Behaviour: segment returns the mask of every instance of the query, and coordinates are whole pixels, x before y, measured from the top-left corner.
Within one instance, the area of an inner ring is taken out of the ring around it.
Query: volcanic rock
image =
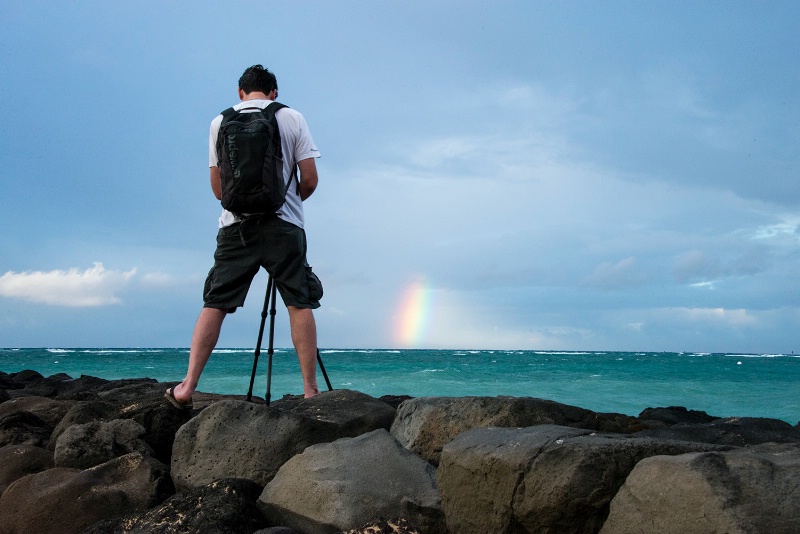
[[[677,456],[657,456],[645,459],[637,464],[611,503],[609,515],[601,534],[631,534],[645,532],[684,534],[712,532],[794,534],[800,530],[800,444],[768,444],[722,452],[689,453]]]
[[[138,453],[133,453],[84,471],[71,468],[55,468],[23,477],[12,483],[0,497],[0,522],[4,534],[66,534],[77,533],[102,519],[109,519],[149,508],[160,502],[172,489],[164,466],[155,460],[149,459]]]
[[[265,489],[258,501],[259,508],[271,522],[292,527],[309,534],[331,534],[358,527],[368,521],[383,517],[398,517],[420,526],[423,532],[444,532],[444,520],[440,507],[440,497],[435,485],[435,471],[432,466],[406,449],[383,428],[360,436],[312,446],[285,463]]]
[[[394,409],[382,402],[365,394],[344,390],[333,390],[298,403],[268,406],[241,401],[225,400],[211,405],[179,429],[176,435],[172,453],[171,473],[177,487],[183,489],[200,486],[226,478],[246,478],[264,486],[270,481],[282,464],[311,445],[359,435],[380,428],[388,428],[394,416]]]
[[[443,448],[437,478],[448,528],[452,534],[481,532],[502,533],[517,533],[596,532],[604,523],[610,502],[637,462],[649,456],[724,449],[713,445],[639,438],[552,425],[541,425],[527,428],[480,428],[463,433]]]
[[[584,409],[547,400],[525,397],[428,397],[416,398],[403,402],[399,407],[390,431],[403,445],[433,464],[437,466],[442,447],[462,432],[475,428],[486,427],[525,427],[541,424],[551,424],[603,431],[628,433],[646,428],[639,419],[619,414],[603,414]]]
[[[0,494],[14,481],[27,475],[47,470],[54,467],[53,454],[42,448],[30,445],[8,445],[0,448]]]
[[[51,435],[48,446],[48,450],[54,451],[59,436],[69,427],[76,424],[83,424],[101,421],[109,421],[117,418],[118,408],[113,404],[103,401],[81,401],[74,404],[56,426]]]
[[[638,433],[637,436],[665,439],[673,439],[714,444],[738,446],[749,446],[768,442],[783,443],[800,443],[800,430],[784,421],[775,419],[764,418],[733,417],[724,419],[717,419],[710,422],[699,424],[676,424],[669,427],[648,429]]]
[[[649,421],[657,421],[669,426],[677,424],[699,424],[708,423],[719,418],[710,415],[703,411],[691,410],[684,407],[676,406],[669,407],[649,408],[642,411],[639,415],[639,419]]]
[[[139,452],[146,456],[152,456],[153,451],[144,440],[145,430],[142,426],[130,419],[119,419],[108,422],[99,421],[83,424],[73,425],[67,428],[59,437],[56,444],[54,455],[55,467],[70,467],[82,469],[93,467],[132,452]]]
[[[264,527],[266,523],[265,519],[256,507],[256,501],[263,488],[251,481],[240,479],[226,479],[182,493],[174,495],[158,506],[144,512],[112,520],[102,521],[85,530],[82,534],[192,534],[196,533],[227,534],[251,533]]]

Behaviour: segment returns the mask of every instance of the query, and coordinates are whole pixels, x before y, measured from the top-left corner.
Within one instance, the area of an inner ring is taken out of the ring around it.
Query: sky
[[[277,75],[281,101],[304,114],[320,152],[318,189],[305,205],[310,262],[326,290],[316,317],[321,348],[417,348],[728,352],[764,354],[800,352],[800,125],[800,3],[793,1],[404,1],[142,2],[1,0],[0,5],[0,211],[0,347],[187,347],[202,303],[202,284],[211,265],[220,208],[208,182],[208,126],[215,115],[237,101],[237,80],[246,67],[261,63]],[[252,347],[257,337],[267,279],[262,273],[255,279],[244,308],[225,320],[219,347]],[[285,309],[279,305],[275,335],[277,347],[291,346]]]

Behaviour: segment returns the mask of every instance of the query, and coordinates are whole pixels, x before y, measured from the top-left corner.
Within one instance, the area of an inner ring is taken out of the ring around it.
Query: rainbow
[[[411,282],[404,290],[401,295],[395,319],[394,338],[397,344],[404,347],[417,346],[424,340],[430,320],[430,316],[433,303],[433,292],[424,279],[420,278]]]

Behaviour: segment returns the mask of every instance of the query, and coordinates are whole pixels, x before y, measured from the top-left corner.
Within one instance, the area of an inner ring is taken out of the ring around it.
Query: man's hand
[[[318,176],[314,157],[297,162],[300,172],[300,177],[299,192],[302,201],[306,200],[316,189],[318,182]],[[221,188],[221,184],[220,171],[219,167],[210,167],[210,179],[212,191],[217,199],[221,200],[222,193]]]

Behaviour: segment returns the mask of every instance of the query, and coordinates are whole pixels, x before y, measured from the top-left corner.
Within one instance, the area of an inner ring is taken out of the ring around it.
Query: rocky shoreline
[[[547,400],[523,397],[372,397],[352,390],[334,390],[309,400],[289,396],[267,405],[260,399],[197,393],[192,410],[179,410],[164,400],[163,391],[172,384],[145,378],[113,381],[93,377],[43,376],[33,370],[0,374],[0,534],[35,533],[257,533],[261,534],[394,532],[405,533],[576,533],[703,532],[800,533],[800,426],[765,418],[722,418],[680,407],[646,408],[638,417],[592,411]]]

